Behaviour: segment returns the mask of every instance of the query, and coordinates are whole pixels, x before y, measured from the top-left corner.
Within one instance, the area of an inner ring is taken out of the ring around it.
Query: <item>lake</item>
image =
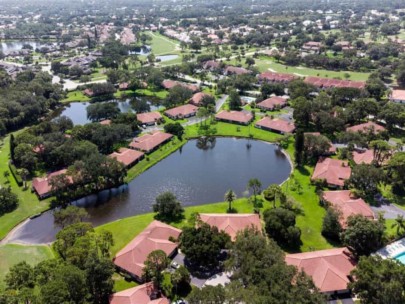
[[[205,145],[197,140],[191,140],[180,149],[137,177],[127,185],[127,191],[109,199],[105,202],[87,209],[91,217],[90,221],[95,225],[99,225],[130,216],[151,212],[156,196],[166,191],[172,191],[185,207],[223,201],[225,192],[231,188],[240,197],[248,196],[246,188],[249,179],[257,178],[261,181],[264,188],[273,183],[279,184],[287,179],[291,171],[291,166],[287,156],[275,145],[255,140],[228,138],[217,138]],[[27,242],[36,244],[49,242],[53,241],[58,230],[54,227],[52,211],[29,221],[18,229],[9,241]]]
[[[64,116],[69,117],[72,121],[74,125],[83,125],[91,122],[87,117],[87,113],[86,108],[92,103],[88,102],[74,102],[69,104],[60,112],[60,116]],[[147,102],[150,106],[151,111],[155,111],[160,109],[160,105],[161,101],[157,98],[140,96],[136,96],[133,100],[127,99],[123,101],[117,100],[112,100],[118,103],[118,106],[121,112],[125,113],[128,112],[135,112],[133,109],[133,103],[135,103],[142,100]],[[111,100],[107,102],[112,102]]]
[[[180,56],[176,55],[163,55],[159,56],[155,56],[157,57],[155,58],[161,62],[163,62],[173,60],[178,58]]]

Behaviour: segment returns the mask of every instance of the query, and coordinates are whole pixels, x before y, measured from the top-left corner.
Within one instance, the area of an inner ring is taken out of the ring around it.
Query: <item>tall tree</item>
[[[228,204],[228,212],[231,212],[232,210],[232,204],[234,200],[235,200],[237,196],[236,195],[232,189],[231,189],[226,192],[224,198],[226,202],[227,200]]]

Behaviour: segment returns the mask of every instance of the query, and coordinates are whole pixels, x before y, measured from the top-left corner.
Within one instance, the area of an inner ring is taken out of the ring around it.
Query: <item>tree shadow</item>
[[[306,168],[304,167],[306,166],[299,166],[301,167],[297,167],[298,172],[303,175],[305,176],[309,176],[310,174],[309,170]]]
[[[185,218],[185,215],[183,214],[180,215],[175,217],[162,216],[158,214],[157,213],[154,217],[154,219],[168,224],[178,224],[182,222]]]

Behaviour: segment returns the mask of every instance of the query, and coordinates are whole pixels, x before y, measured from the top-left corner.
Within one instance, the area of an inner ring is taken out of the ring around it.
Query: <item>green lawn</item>
[[[67,95],[65,99],[61,100],[62,103],[81,102],[86,102],[91,100],[92,99],[88,97],[81,92],[83,91],[76,90],[75,91],[71,91],[67,93]]]
[[[135,91],[136,94],[146,96],[150,96],[157,97],[161,99],[163,99],[167,97],[168,93],[168,91],[164,90],[155,91],[150,89],[139,89]]]
[[[11,229],[30,216],[42,212],[49,208],[49,199],[45,200],[39,201],[37,197],[30,189],[31,186],[29,182],[28,189],[24,190],[23,187],[18,187],[10,171],[10,176],[7,181],[2,172],[9,171],[8,165],[9,157],[9,135],[4,140],[0,152],[0,184],[5,187],[11,186],[13,192],[17,194],[19,198],[19,205],[17,209],[0,217],[0,239],[4,238]],[[19,133],[17,132],[13,134]]]
[[[4,279],[9,270],[9,268],[18,263],[24,261],[31,265],[35,265],[40,262],[46,259],[49,259],[53,257],[53,253],[50,247],[46,246],[28,246],[12,244],[8,244],[0,246],[0,290],[5,287]]]
[[[129,182],[140,174],[148,169],[169,155],[174,152],[186,143],[188,141],[184,140],[180,141],[175,137],[168,143],[167,143],[152,153],[145,156],[144,159],[128,170],[127,176],[125,180]]]
[[[320,69],[316,69],[304,67],[297,67],[287,66],[276,62],[267,57],[267,58],[263,56],[258,59],[255,59],[256,63],[255,65],[259,70],[260,72],[269,71],[273,71],[281,73],[285,73],[294,74],[301,77],[310,76],[316,76],[328,78],[338,78],[345,79],[344,74],[347,73],[351,76],[347,80],[362,81],[366,81],[370,74],[366,73],[347,71],[332,71]]]
[[[179,49],[179,43],[175,40],[173,40],[164,36],[159,33],[155,32],[145,32],[153,39],[147,43],[150,45],[155,56],[167,54],[174,52]]]

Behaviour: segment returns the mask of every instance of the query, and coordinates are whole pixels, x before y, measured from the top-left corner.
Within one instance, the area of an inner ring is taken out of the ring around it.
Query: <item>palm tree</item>
[[[248,189],[249,189],[253,191],[254,199],[254,205],[255,209],[257,208],[257,204],[256,195],[260,193],[262,184],[261,183],[257,178],[253,178],[248,181]]]
[[[27,178],[29,174],[29,171],[26,169],[25,168],[21,168],[19,171],[19,173],[21,176],[23,180],[24,184],[24,189],[27,189]]]
[[[405,230],[405,220],[403,215],[398,215],[391,227],[392,228],[396,227],[396,232],[398,236],[404,235],[403,234]]]
[[[282,193],[282,190],[280,186],[276,184],[272,184],[265,190],[264,191],[264,197],[268,200],[272,200],[273,202],[273,208],[277,207],[276,206],[276,202],[277,198],[279,198]]]
[[[232,204],[234,200],[235,200],[237,196],[236,195],[232,189],[228,190],[225,194],[225,201],[229,202],[228,203],[228,211],[229,213],[232,209]]]

